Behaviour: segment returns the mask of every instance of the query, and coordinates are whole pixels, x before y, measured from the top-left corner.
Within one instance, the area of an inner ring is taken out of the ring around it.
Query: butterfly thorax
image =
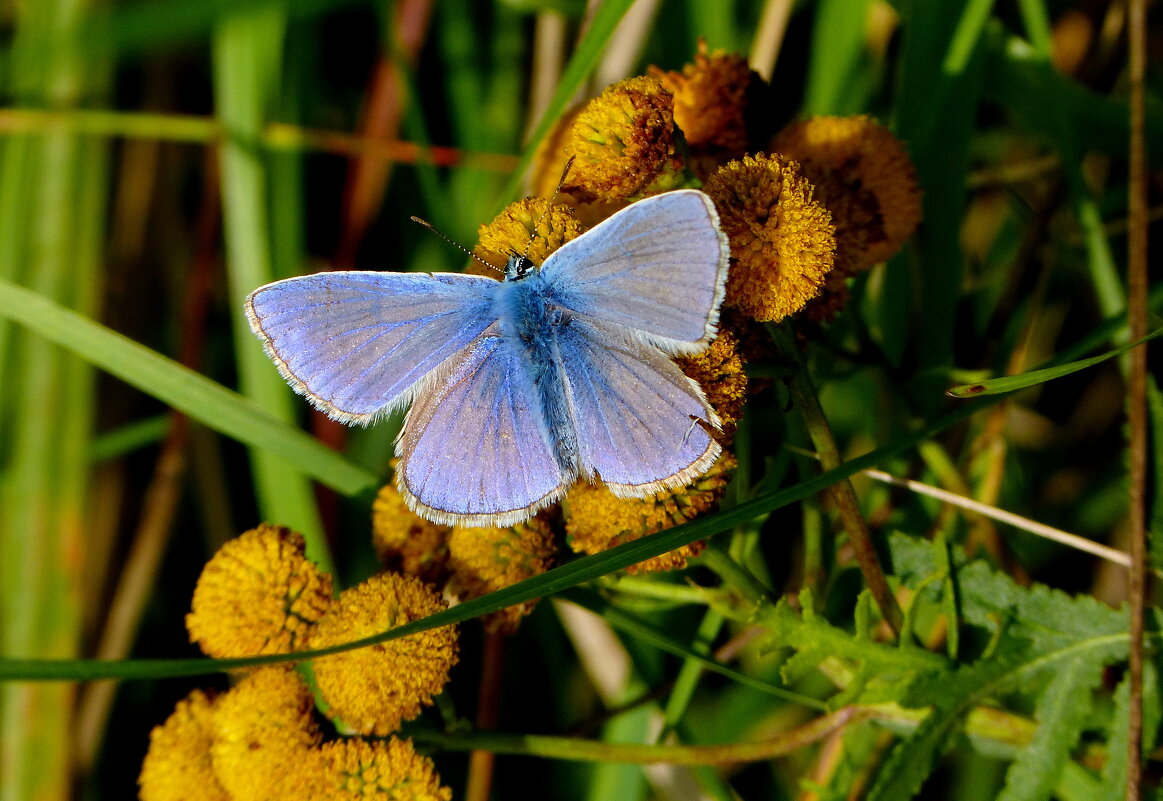
[[[505,280],[498,288],[494,309],[503,336],[512,340],[521,357],[526,376],[514,377],[514,380],[530,380],[536,388],[545,425],[544,433],[561,467],[568,474],[577,475],[579,462],[576,429],[573,412],[570,407],[566,373],[559,345],[559,335],[570,323],[570,313],[553,300],[551,288],[535,269],[520,280]]]

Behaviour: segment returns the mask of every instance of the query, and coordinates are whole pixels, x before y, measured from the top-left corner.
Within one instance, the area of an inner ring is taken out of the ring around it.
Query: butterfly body
[[[561,470],[563,478],[571,480],[583,472],[578,460],[577,440],[572,411],[569,407],[569,388],[560,335],[571,323],[571,315],[554,297],[552,290],[539,273],[534,271],[506,279],[498,289],[498,317],[502,334],[508,341],[508,346],[518,355],[523,374],[519,379],[527,382],[535,388],[543,425],[542,432]],[[510,263],[522,257],[514,257]]]
[[[673,355],[700,351],[713,336],[726,278],[728,251],[713,206],[703,193],[685,189],[638,202],[560,248],[538,269],[522,256],[511,257],[502,281],[471,275],[334,272],[289,279],[258,288],[246,302],[249,321],[285,378],[318,407],[343,422],[365,422],[411,401],[398,443],[397,483],[404,498],[420,514],[436,522],[461,525],[513,525],[558,499],[577,478],[602,479],[615,494],[638,497],[691,481],[713,464],[720,448],[709,432],[719,425],[699,387],[670,360]]]

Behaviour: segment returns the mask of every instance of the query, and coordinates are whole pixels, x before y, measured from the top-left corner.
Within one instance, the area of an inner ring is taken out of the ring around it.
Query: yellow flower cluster
[[[714,509],[723,496],[737,462],[730,453],[724,452],[707,473],[684,487],[663,491],[647,498],[618,498],[602,485],[577,483],[562,502],[570,547],[575,551],[593,554],[661,531],[694,519]],[[701,553],[706,545],[700,541],[636,564],[627,569],[627,573],[654,572],[685,567],[688,559]]]
[[[402,721],[413,719],[442,689],[456,660],[456,631],[449,627],[441,627],[376,645],[318,658],[313,663],[317,686],[330,707],[330,713],[358,733],[384,736],[398,729]],[[311,631],[309,643],[312,649],[321,649],[370,636],[441,611],[446,605],[429,585],[414,577],[386,571],[342,593],[334,607]]]
[[[644,76],[626,79],[607,89],[598,102],[588,104],[571,121],[564,147],[565,154],[575,161],[561,189],[582,202],[601,201],[621,203],[681,186],[684,180],[684,166],[676,151],[676,131],[673,112],[673,96],[656,78]]]
[[[720,52],[708,55],[705,42],[700,42],[694,63],[686,65],[680,72],[673,71],[665,72],[655,66],[649,70],[674,97],[674,121],[682,133],[689,151],[694,172],[702,179],[723,163],[746,153],[750,143],[749,130],[757,110],[766,110],[759,96],[765,88],[761,78],[750,69],[745,59],[738,55]]]
[[[263,524],[225,544],[204,568],[196,585],[191,612],[185,618],[190,637],[209,657],[224,658],[283,653],[299,650],[308,627],[319,619],[331,604],[333,594],[331,578],[304,557],[305,543],[302,536],[284,527]]]
[[[201,797],[228,801],[366,799],[449,799],[429,760],[416,754],[408,741],[366,742],[353,737],[324,743],[311,691],[294,671],[282,667],[254,670],[218,699],[194,691],[154,733],[139,779],[143,801],[175,801],[188,798],[193,787]],[[418,578],[390,572],[379,574],[333,598],[330,578],[305,558],[303,538],[285,528],[263,524],[228,543],[203,568],[187,623],[192,639],[213,656],[246,656],[322,648],[354,641],[438,612],[446,607],[437,592]],[[369,647],[318,658],[314,664],[316,687],[332,714],[358,733],[388,736],[441,692],[457,659],[457,631],[447,625]]]
[[[539,151],[531,184],[543,198],[517,203],[481,231],[480,257],[499,266],[505,254],[528,252],[535,263],[584,230],[613,212],[642,197],[681,187],[700,187],[713,199],[731,248],[731,264],[719,336],[706,351],[676,361],[701,387],[724,424],[720,442],[728,446],[747,399],[746,358],[763,358],[769,346],[755,340],[755,323],[780,321],[799,313],[821,321],[837,314],[847,296],[847,279],[894,254],[914,231],[920,220],[919,190],[904,147],[884,127],[867,117],[821,118],[792,124],[777,132],[770,124],[769,86],[738,55],[709,51],[701,44],[693,62],[675,72],[652,68],[648,75],[623,80],[563,117]],[[600,486],[576,486],[561,505],[564,528],[573,549],[590,553],[676,525],[713,509],[725,486],[732,458],[728,453],[708,474],[688,487],[646,499],[618,499]],[[695,547],[639,565],[637,569],[663,569],[684,565]]]
[[[476,598],[543,573],[552,566],[555,548],[553,531],[544,514],[509,528],[468,528],[441,526],[426,522],[409,509],[393,485],[386,485],[380,490],[373,507],[373,545],[385,565],[401,564],[403,572],[424,578],[462,601]],[[535,605],[535,600],[501,610],[484,618],[486,630],[513,633],[522,617],[530,612]],[[407,532],[420,531],[421,537],[408,540]]]
[[[535,517],[509,528],[453,528],[449,536],[450,567],[452,575],[450,589],[461,598],[477,598],[544,572],[552,566],[554,548],[552,529],[543,517]],[[523,616],[532,611],[535,601],[512,606],[487,616],[484,621],[487,630],[513,632]]]
[[[818,292],[832,266],[835,243],[830,213],[812,200],[812,185],[800,175],[796,164],[777,155],[760,155],[730,162],[710,176],[704,188],[719,209],[721,225],[731,244],[732,260],[728,281],[726,302],[758,320],[778,321],[802,309]]]
[[[153,730],[139,779],[140,801],[184,801],[193,797],[206,801],[355,801],[362,799],[389,801],[451,801],[451,790],[440,785],[431,760],[417,753],[409,740],[396,739],[369,741],[358,738],[345,738],[324,743],[322,731],[313,714],[314,703],[309,688],[292,669],[273,666],[250,673],[229,691],[215,699],[197,689],[184,699],[165,722]]]

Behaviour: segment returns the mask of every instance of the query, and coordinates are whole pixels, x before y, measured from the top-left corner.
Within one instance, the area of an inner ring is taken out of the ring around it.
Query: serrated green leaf
[[[1005,621],[1011,635],[1024,637],[1041,646],[1060,647],[1067,642],[1096,638],[1126,635],[1127,620],[1124,612],[1107,606],[1091,596],[1073,596],[1040,584],[1023,587],[979,560],[966,564],[963,552],[958,549],[954,552],[955,574],[962,616],[968,623],[994,628],[999,620]],[[939,568],[930,543],[895,533],[889,538],[894,568],[907,586],[916,587]]]
[[[1101,681],[1104,663],[1096,659],[1081,659],[1069,663],[1055,673],[1039,699],[1036,716],[1040,720],[1037,732],[1027,748],[1021,749],[1006,775],[1005,785],[997,801],[1038,801],[1048,799],[1061,777],[1062,770],[1078,740],[1090,708],[1091,692]]]
[[[1114,710],[1107,728],[1107,758],[1102,769],[1103,791],[1099,798],[1105,801],[1116,801],[1123,798],[1126,779],[1128,730],[1130,713],[1129,675],[1126,675],[1116,689],[1114,696]]]
[[[785,678],[802,674],[808,669],[833,656],[859,662],[864,670],[874,670],[881,676],[896,674],[903,675],[919,671],[941,670],[948,664],[941,656],[918,648],[901,648],[894,645],[875,642],[832,625],[823,618],[810,612],[801,613],[792,608],[784,599],[775,605],[760,610],[755,619],[757,624],[767,628],[773,641],[779,645],[793,647],[797,652],[784,666]]]
[[[999,654],[993,658],[960,668],[929,676],[915,684],[910,693],[909,705],[933,705],[931,712],[911,736],[897,743],[885,764],[878,773],[867,797],[869,801],[908,801],[918,792],[971,708],[991,696],[1002,679],[1011,673],[1021,661],[1021,648],[1015,644],[1013,654]]]
[[[1147,388],[1148,414],[1150,428],[1149,451],[1148,464],[1154,465],[1148,510],[1148,526],[1149,548],[1152,565],[1157,569],[1163,568],[1163,396],[1154,377],[1147,375]]]

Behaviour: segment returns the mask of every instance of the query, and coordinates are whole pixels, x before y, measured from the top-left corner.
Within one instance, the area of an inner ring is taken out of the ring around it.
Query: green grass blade
[[[386,632],[333,649],[290,656],[257,658],[246,661],[246,665],[262,664],[375,644],[444,625],[461,622],[527,601],[550,596],[642,561],[746,523],[790,504],[809,498],[834,483],[910,449],[920,442],[958,423],[986,406],[987,402],[973,404],[941,418],[882,448],[851,460],[842,466],[787,488],[766,493],[729,509],[558,567],[543,574]],[[0,660],[0,680],[23,679],[86,679],[145,676],[142,666],[157,663],[160,668],[189,664],[188,660],[70,661],[51,662]],[[211,660],[196,662],[201,668],[190,673],[174,672],[163,675],[190,675],[212,671],[208,666]],[[224,669],[242,666],[242,662],[222,662]],[[7,298],[0,293],[0,308]]]
[[[250,331],[241,310],[247,293],[275,278],[273,266],[270,174],[260,143],[265,117],[277,107],[286,17],[282,8],[274,6],[225,16],[216,28],[213,45],[215,98],[219,114],[229,134],[221,149],[224,227],[231,306],[238,311],[233,315],[235,351],[242,393],[279,418],[288,421],[294,418],[293,398]],[[259,510],[265,520],[287,524],[305,536],[309,556],[327,566],[331,562],[311,486],[303,474],[264,449],[251,453]]]
[[[40,336],[67,349],[100,368],[221,433],[276,456],[323,483],[349,496],[373,490],[383,482],[380,476],[357,465],[286,422],[277,419],[254,402],[84,316],[63,307],[41,295],[6,281],[0,281],[0,315],[24,326]]]
[[[818,3],[812,35],[812,42],[804,110],[809,115],[852,114],[863,110],[867,98],[870,67],[864,53],[866,27],[869,10],[868,0],[822,0]]]
[[[620,20],[632,4],[634,0],[609,0],[599,5],[590,21],[588,30],[569,61],[553,96],[531,136],[521,160],[501,196],[503,203],[516,195],[525,178],[525,173],[539,145],[559,118],[566,110],[590,73],[596,65]]]
[[[952,387],[945,393],[952,397],[961,398],[1005,394],[1041,384],[1051,380],[1075,373],[1119,356],[1131,349],[1163,334],[1163,328],[1159,328],[1141,339],[1100,355],[1084,359],[1011,376],[1004,377]]]

